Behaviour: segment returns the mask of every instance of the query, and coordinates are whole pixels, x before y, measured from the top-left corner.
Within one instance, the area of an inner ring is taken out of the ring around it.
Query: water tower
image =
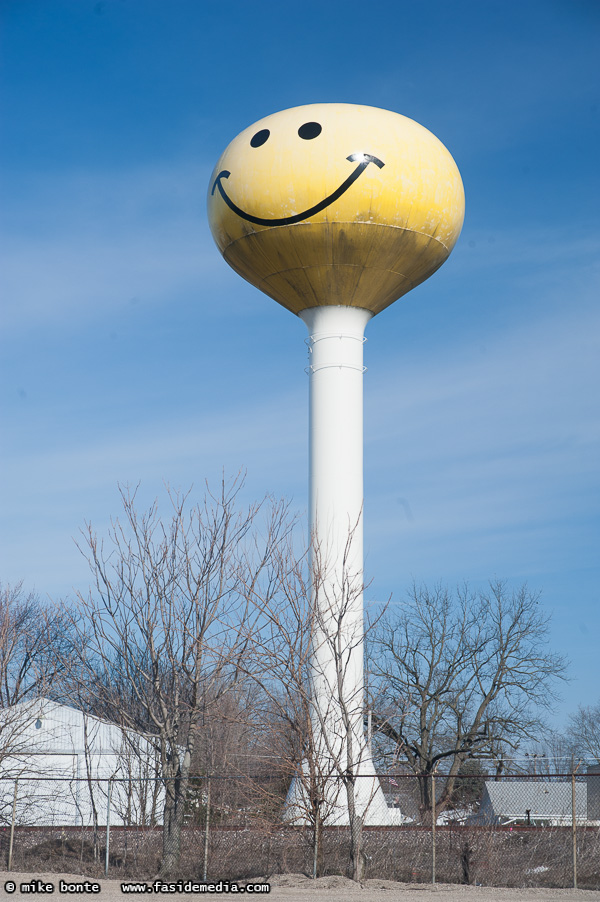
[[[375,773],[363,729],[363,357],[364,329],[370,319],[433,274],[446,261],[458,238],[464,218],[464,193],[460,174],[449,152],[434,135],[417,123],[397,113],[360,105],[321,103],[293,108],[268,116],[241,132],[224,151],[211,177],[208,201],[210,226],[219,251],[236,272],[303,320],[309,331],[310,426],[309,449],[309,514],[312,542],[313,604],[317,613],[312,652],[312,687],[313,725],[322,762],[344,759],[350,737],[354,769],[363,774]],[[393,823],[378,782],[360,779],[357,804],[367,824]],[[329,823],[348,821],[343,794],[332,788],[329,792]],[[298,780],[288,796],[288,813],[293,819],[302,810]]]

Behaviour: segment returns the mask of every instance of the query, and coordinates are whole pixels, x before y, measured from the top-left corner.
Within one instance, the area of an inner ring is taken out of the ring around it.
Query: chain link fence
[[[421,776],[394,774],[379,777],[389,808],[399,826],[365,826],[362,849],[366,877],[416,883],[454,883],[522,887],[572,887],[600,889],[600,768],[583,774],[523,775],[472,775],[456,778],[451,788],[443,775]],[[165,785],[151,778],[93,779],[55,779],[25,774],[0,781],[0,860],[5,870],[78,872],[91,877],[103,876],[148,879],[159,872],[169,837],[163,828]],[[322,829],[286,824],[283,818],[286,781],[274,774],[271,778],[234,775],[191,778],[180,836],[179,877],[186,878],[241,880],[290,873],[315,874],[318,859],[318,873],[350,875],[350,830],[346,827],[322,825]]]

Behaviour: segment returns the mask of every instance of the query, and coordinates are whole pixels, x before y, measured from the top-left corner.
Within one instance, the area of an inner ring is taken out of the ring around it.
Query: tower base
[[[364,826],[398,826],[408,823],[411,819],[403,815],[399,809],[388,806],[370,754],[365,756],[357,770],[358,774],[353,785],[356,812],[362,817]],[[319,780],[319,793],[321,800],[319,808],[319,817],[323,826],[349,826],[348,791],[341,777],[332,775]],[[299,772],[294,778],[287,794],[283,816],[286,823],[301,826],[309,825],[314,818],[310,805],[308,788],[310,784],[308,763],[304,761]]]

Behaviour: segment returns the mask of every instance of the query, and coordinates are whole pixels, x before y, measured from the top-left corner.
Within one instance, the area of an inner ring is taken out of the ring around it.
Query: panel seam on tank
[[[436,241],[450,253],[446,244],[434,235],[430,235],[421,231],[400,226],[379,223],[366,220],[346,220],[341,222],[335,221],[330,221],[314,223],[299,223],[289,226],[275,226],[263,228],[259,231],[249,232],[231,241],[225,246],[221,252],[224,255],[229,248],[248,237],[262,234],[264,232],[268,232],[283,229],[287,231],[300,227],[313,226],[336,225],[347,226],[356,224],[388,229],[396,229],[401,231],[423,236],[430,240]]]

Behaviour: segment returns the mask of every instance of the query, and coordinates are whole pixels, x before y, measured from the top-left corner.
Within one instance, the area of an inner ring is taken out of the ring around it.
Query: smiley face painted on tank
[[[212,213],[214,202],[227,207],[229,212],[239,220],[241,233],[247,233],[248,224],[257,229],[306,222],[330,221],[348,217],[349,209],[367,206],[378,184],[374,174],[382,171],[387,162],[378,149],[381,142],[369,135],[368,127],[361,127],[355,117],[348,116],[349,104],[316,104],[284,111],[269,116],[245,130],[230,144],[215,168],[209,187],[209,205]],[[235,224],[224,213],[228,229],[235,233]],[[351,207],[339,202],[351,198]]]
[[[287,216],[275,217],[259,217],[238,207],[229,196],[223,184],[223,179],[229,179],[231,172],[225,169],[218,174],[213,184],[211,195],[217,188],[228,207],[239,216],[249,222],[259,225],[271,226],[292,225],[316,215],[337,201],[356,181],[371,162],[381,169],[385,164],[375,156],[365,153],[359,152],[350,154],[346,159],[351,163],[358,163],[345,180],[330,194],[307,209]],[[308,141],[318,138],[322,132],[322,125],[315,121],[306,122],[298,128],[298,137],[303,140]],[[262,147],[271,137],[270,129],[262,128],[254,134],[249,143],[252,148]]]
[[[323,303],[347,303],[371,308],[370,291],[362,290],[379,273],[386,282],[384,306],[427,277],[447,258],[460,232],[464,211],[464,192],[456,164],[442,143],[424,127],[394,112],[353,104],[312,104],[271,114],[240,133],[224,151],[213,170],[208,187],[209,222],[215,241],[228,263],[240,274],[294,312]]]

